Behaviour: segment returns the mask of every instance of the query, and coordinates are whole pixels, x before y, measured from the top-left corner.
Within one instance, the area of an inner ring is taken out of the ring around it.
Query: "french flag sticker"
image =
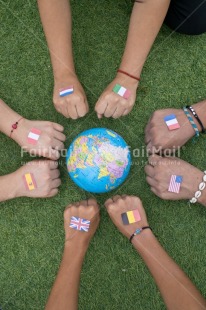
[[[175,115],[173,114],[169,115],[164,118],[164,120],[169,130],[174,130],[180,128],[180,126]]]

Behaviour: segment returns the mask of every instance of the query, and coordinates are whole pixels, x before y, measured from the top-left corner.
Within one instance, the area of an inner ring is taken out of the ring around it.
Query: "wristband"
[[[12,128],[10,134],[10,139],[11,137],[11,136],[14,130],[16,130],[18,127],[19,122],[24,118],[22,116],[16,123],[12,124]]]
[[[196,190],[194,197],[190,200],[190,203],[195,204],[197,202],[198,198],[200,198],[202,194],[202,192],[206,187],[206,171],[204,171],[204,174],[202,182],[199,184],[199,188],[197,192]]]
[[[136,229],[134,233],[131,235],[130,240],[129,238],[130,243],[132,243],[132,239],[137,235],[139,235],[142,231],[146,229],[150,229],[152,231],[151,227],[149,226],[144,226],[144,227]]]
[[[193,128],[195,132],[195,136],[198,137],[199,137],[199,132],[198,128],[189,112],[188,111],[186,107],[183,107],[183,110],[189,121]]]
[[[120,69],[118,69],[117,72],[120,73],[121,73],[130,77],[131,78],[136,79],[134,80],[140,81],[140,78],[130,74]]]
[[[202,130],[202,133],[205,134],[206,132],[202,123],[202,122],[198,116],[196,112],[192,106],[186,106],[187,109],[190,110],[190,111],[194,117],[195,117],[199,124]]]

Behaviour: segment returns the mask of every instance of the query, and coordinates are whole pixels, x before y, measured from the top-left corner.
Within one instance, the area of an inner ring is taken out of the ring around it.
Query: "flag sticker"
[[[33,145],[37,144],[38,141],[41,134],[41,131],[35,128],[31,129],[31,130],[28,135],[28,142],[29,144],[33,144]]]
[[[33,174],[31,173],[26,173],[23,177],[23,179],[25,186],[27,190],[31,191],[37,188],[36,182]]]
[[[171,192],[175,193],[179,193],[182,181],[183,181],[183,177],[181,176],[172,175],[171,177],[169,186],[168,191]]]
[[[141,221],[141,217],[139,212],[137,208],[136,210],[129,211],[125,213],[122,213],[121,215],[123,224],[126,225],[132,224],[137,222]]]
[[[62,89],[61,89],[59,93],[60,97],[64,97],[68,95],[73,94],[74,90],[73,86],[69,86],[68,88]]]
[[[165,117],[164,116],[164,120],[169,130],[174,130],[180,128],[180,126],[175,115],[174,114],[170,114],[172,115],[169,115]]]
[[[114,92],[125,99],[128,99],[129,98],[131,94],[130,90],[129,90],[122,86],[118,84],[117,83],[113,89],[113,93]]]
[[[87,232],[89,231],[90,223],[90,221],[85,219],[82,219],[78,217],[72,216],[70,222],[70,226],[68,226],[76,230]]]

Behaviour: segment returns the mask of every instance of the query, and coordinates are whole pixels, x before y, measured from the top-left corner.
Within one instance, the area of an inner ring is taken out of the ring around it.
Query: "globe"
[[[74,183],[84,190],[93,193],[105,193],[115,189],[123,183],[127,177],[129,173],[131,165],[131,157],[128,145],[122,137],[112,130],[104,128],[93,128],[80,133],[71,144],[67,151],[67,155],[66,160],[68,172]]]

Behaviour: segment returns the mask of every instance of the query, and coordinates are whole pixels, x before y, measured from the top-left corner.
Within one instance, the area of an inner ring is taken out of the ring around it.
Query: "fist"
[[[95,233],[97,228],[99,224],[100,218],[99,207],[96,200],[92,199],[88,199],[90,200],[86,200],[71,204],[65,209],[64,216],[65,240],[70,242],[74,242],[74,244],[78,244],[83,243],[87,245]],[[75,230],[72,228],[70,228],[70,223],[72,215],[73,216],[78,217],[82,219],[90,220],[90,224],[88,232],[81,231]]]
[[[174,150],[184,145],[190,138],[194,136],[194,131],[185,114],[183,110],[179,109],[166,109],[164,110],[158,110],[154,112],[147,125],[145,131],[145,141],[147,145],[147,150],[151,153],[157,153],[161,150]],[[178,122],[181,128],[174,130],[170,131],[165,122],[163,118],[171,114],[175,114]]]
[[[77,78],[78,77],[70,76],[72,77],[68,77],[62,81],[57,81],[55,82],[53,98],[54,105],[57,111],[62,114],[67,118],[76,119],[82,117],[83,117],[88,113],[89,109],[89,108],[86,96],[84,91],[80,83]],[[74,89],[73,93],[64,97],[60,97],[60,90],[68,87],[72,85]]]
[[[108,118],[111,117],[115,119],[116,119],[122,116],[129,114],[133,107],[135,103],[136,97],[136,93],[138,85],[138,81],[132,80],[131,78],[122,76],[123,75],[117,75],[117,76],[106,89],[102,94],[99,99],[97,103],[96,102],[95,110],[98,116],[98,118],[102,118],[103,116]],[[113,91],[114,88],[116,84],[118,84],[129,90],[131,94],[130,95],[128,99],[126,99],[122,97]]]
[[[128,238],[130,238],[137,228],[140,228],[144,226],[148,226],[147,217],[141,201],[138,197],[132,196],[128,196],[124,195],[122,196],[114,196],[113,198],[109,199],[105,202],[105,206],[111,219],[120,232]],[[128,211],[136,210],[137,209],[138,211],[140,216],[140,220],[137,222],[127,225],[124,224],[122,220],[122,214],[127,212]]]
[[[194,195],[197,190],[199,185],[202,180],[204,174],[199,170],[188,163],[180,159],[172,157],[164,158],[157,155],[154,155],[149,158],[149,164],[145,166],[145,172],[147,176],[146,179],[151,188],[152,192],[162,199],[169,200],[191,199]],[[174,193],[168,191],[171,178],[172,175],[181,176],[183,180],[181,184],[179,193]]]
[[[28,163],[24,166],[17,170],[14,174],[14,178],[17,190],[17,197],[21,197],[23,196],[37,198],[46,198],[54,196],[58,193],[58,188],[61,184],[61,181],[59,177],[60,173],[58,169],[58,163],[54,161],[46,160],[35,160]]]

